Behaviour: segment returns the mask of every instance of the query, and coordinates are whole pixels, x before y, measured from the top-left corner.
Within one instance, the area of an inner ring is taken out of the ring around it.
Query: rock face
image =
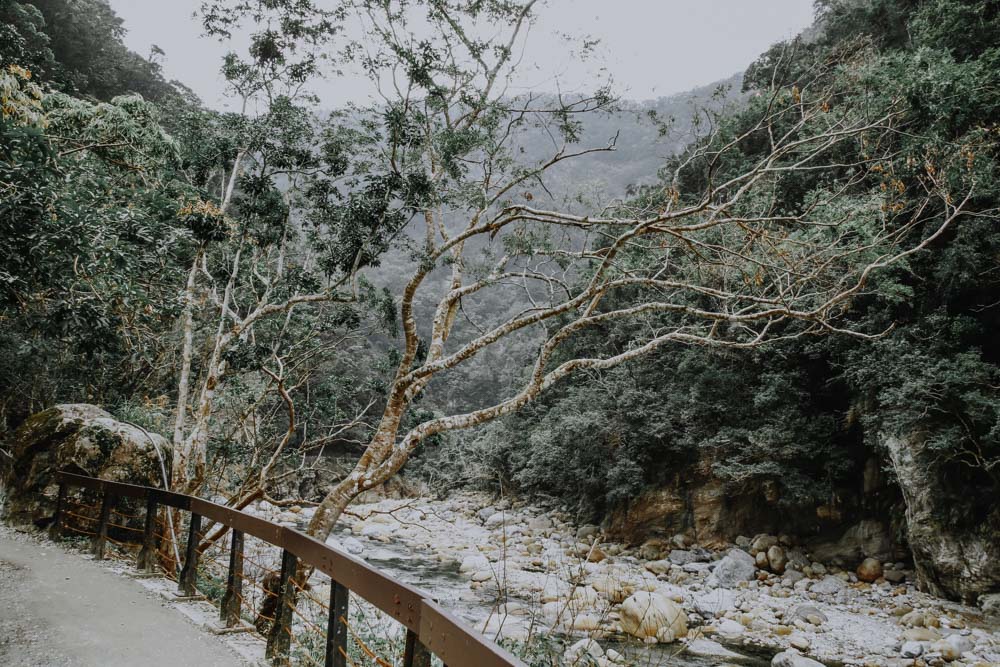
[[[169,471],[172,451],[165,438],[134,426],[117,421],[108,412],[87,403],[58,405],[31,416],[16,430],[8,444],[13,459],[0,475],[0,496],[6,496],[0,517],[13,524],[43,526],[49,522],[54,512],[57,489],[54,473],[61,470],[108,480],[160,487],[164,487],[163,468]]]
[[[627,507],[620,508],[611,515],[608,532],[614,538],[640,545],[648,537],[668,537],[680,533],[690,535],[699,545],[711,548],[721,548],[730,543],[736,535],[779,527],[781,519],[789,517],[774,511],[780,498],[775,484],[770,479],[749,485],[737,495],[714,473],[715,455],[706,449],[693,464],[678,467],[679,472],[661,485],[636,497]]]
[[[909,437],[890,436],[882,438],[905,501],[908,538],[921,587],[936,595],[971,602],[984,595],[1000,591],[1000,527],[1000,503],[995,502],[996,489],[990,489],[990,484],[972,484],[961,476],[967,472],[947,469],[936,452],[930,451],[917,434]],[[982,500],[970,490],[983,490]]]
[[[687,635],[686,617],[683,610],[675,603],[662,595],[650,592],[640,591],[628,597],[622,604],[620,610],[620,623],[623,631],[641,639],[654,638],[661,642],[669,643]]]
[[[664,468],[673,471],[656,482],[655,486],[615,509],[608,518],[606,533],[613,539],[638,545],[651,538],[665,539],[678,534],[691,538],[700,546],[719,549],[731,544],[737,536],[746,535],[787,533],[792,536],[820,538],[827,541],[864,517],[885,517],[900,499],[898,491],[879,475],[879,460],[870,458],[862,471],[859,463],[854,477],[858,483],[836,490],[836,500],[820,505],[813,501],[800,504],[786,504],[780,480],[762,479],[744,482],[736,490],[719,477],[716,470],[725,452],[705,447],[695,461],[688,459],[664,462]],[[853,566],[868,554],[884,560],[893,559],[887,551],[895,546],[891,539],[863,547],[873,553],[863,553],[853,545],[848,545],[848,553],[843,560]],[[753,555],[774,545],[765,543],[750,551]],[[881,529],[878,536],[891,535],[888,530]],[[867,539],[866,526],[862,526],[862,539]]]
[[[830,563],[852,564],[866,558],[873,558],[883,561],[888,561],[901,554],[899,548],[894,543],[889,529],[883,522],[869,519],[860,521],[847,529],[837,541],[810,544],[810,551],[813,558],[821,562]]]

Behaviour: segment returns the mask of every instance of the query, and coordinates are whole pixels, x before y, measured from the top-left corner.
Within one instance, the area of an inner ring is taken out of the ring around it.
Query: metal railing
[[[157,532],[159,508],[166,507],[191,512],[183,561],[177,580],[180,596],[197,596],[198,590],[199,545],[202,539],[201,524],[203,517],[232,530],[225,591],[220,606],[220,619],[229,629],[240,623],[244,596],[242,591],[245,536],[251,536],[283,550],[275,594],[277,598],[267,635],[267,658],[277,665],[288,664],[296,597],[304,591],[294,574],[302,563],[331,577],[329,604],[321,604],[327,615],[325,638],[325,667],[347,667],[349,663],[347,645],[350,628],[347,622],[350,593],[359,596],[406,628],[403,667],[430,667],[432,653],[448,667],[524,667],[520,660],[470,628],[431,599],[427,593],[392,578],[358,558],[330,546],[299,531],[200,498],[159,489],[59,472],[57,506],[49,534],[59,538],[69,516],[81,516],[69,510],[68,490],[74,486],[100,494],[96,518],[82,517],[92,522],[92,530],[80,531],[90,536],[95,559],[104,558],[110,527],[125,527],[110,521],[114,503],[120,498],[145,502],[144,520],[136,567],[152,573],[157,565],[157,551],[165,533]]]

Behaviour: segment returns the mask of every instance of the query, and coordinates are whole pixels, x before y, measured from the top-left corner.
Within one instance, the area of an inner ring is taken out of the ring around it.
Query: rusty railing
[[[126,499],[145,502],[144,523],[141,539],[135,566],[150,573],[156,569],[158,542],[164,535],[157,532],[159,508],[164,507],[191,512],[183,562],[177,581],[180,596],[197,596],[202,518],[231,529],[226,587],[220,606],[220,621],[229,629],[240,623],[241,615],[245,536],[252,536],[282,550],[281,564],[272,623],[267,635],[267,657],[274,665],[288,664],[296,595],[303,590],[293,577],[301,562],[331,577],[329,605],[321,605],[328,615],[325,633],[325,667],[346,667],[350,664],[347,647],[350,630],[347,622],[350,593],[359,596],[406,628],[403,667],[430,667],[433,653],[448,667],[479,667],[524,666],[519,659],[474,631],[431,599],[427,593],[392,578],[360,559],[332,547],[301,532],[203,499],[151,487],[114,482],[61,472],[56,475],[59,486],[56,510],[50,530],[53,539],[61,534],[68,516],[78,516],[69,509],[68,489],[78,487],[99,494],[96,518],[87,517],[93,529],[87,531],[95,558],[104,558],[110,528],[118,525],[110,520],[115,500]]]

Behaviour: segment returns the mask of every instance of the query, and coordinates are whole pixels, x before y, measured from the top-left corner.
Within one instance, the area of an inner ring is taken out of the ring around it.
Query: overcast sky
[[[523,86],[545,91],[576,89],[603,69],[613,77],[617,91],[628,98],[640,100],[669,95],[722,79],[741,70],[772,43],[794,35],[812,21],[812,0],[548,0],[529,36]],[[221,57],[226,49],[216,41],[200,37],[200,27],[193,15],[202,0],[109,0],[127,27],[126,44],[139,53],[147,56],[153,43],[167,52],[164,68],[168,77],[179,79],[196,91],[212,107],[226,107],[218,72]],[[318,89],[326,107],[336,107],[348,100],[364,101],[368,94],[368,85],[358,77],[327,81]],[[594,59],[582,63],[559,35],[599,37],[601,44]]]

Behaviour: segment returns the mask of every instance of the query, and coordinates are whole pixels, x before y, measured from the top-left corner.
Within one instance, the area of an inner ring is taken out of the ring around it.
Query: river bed
[[[747,547],[710,552],[693,545],[649,558],[643,550],[607,542],[595,527],[575,527],[564,514],[528,505],[513,506],[476,494],[458,494],[443,500],[427,498],[382,500],[353,506],[329,542],[424,590],[490,638],[542,644],[557,652],[552,662],[584,665],[579,652],[599,643],[592,665],[737,665],[764,667],[781,651],[799,660],[814,659],[825,665],[881,665],[899,667],[916,664],[907,654],[919,650],[924,664],[969,667],[1000,665],[1000,632],[995,619],[984,619],[977,609],[934,598],[917,591],[913,581],[864,583],[851,572],[813,562],[807,576],[790,569],[783,576],[750,567],[733,580],[730,564],[746,568]],[[668,599],[685,616],[686,630],[678,636],[668,633],[640,640],[623,631],[630,595]],[[298,526],[311,515],[308,507],[292,513],[262,505],[255,512]]]

